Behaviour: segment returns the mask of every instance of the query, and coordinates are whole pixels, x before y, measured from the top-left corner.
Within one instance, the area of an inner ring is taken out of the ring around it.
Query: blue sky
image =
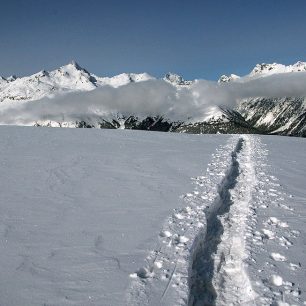
[[[187,79],[200,78],[215,80],[222,74],[234,73],[242,75],[248,73],[257,62],[277,62],[288,64],[301,60],[306,61],[306,0],[234,0],[220,1],[191,0],[187,1],[177,0],[128,0],[123,1],[115,0],[110,1],[98,0],[13,0],[7,1],[1,0],[0,21],[0,75],[7,76],[14,74],[21,76],[31,74],[43,69],[54,69],[74,59],[81,65],[97,75],[113,75],[123,72],[147,72],[156,76],[161,76],[169,71],[179,73]]]

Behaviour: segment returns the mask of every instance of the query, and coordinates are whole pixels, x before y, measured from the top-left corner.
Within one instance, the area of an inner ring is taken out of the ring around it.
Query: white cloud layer
[[[220,84],[203,80],[199,80],[189,88],[183,88],[179,89],[162,80],[153,80],[137,83],[133,83],[117,88],[107,86],[88,92],[76,92],[34,101],[15,103],[10,106],[0,107],[0,123],[5,124],[28,124],[34,121],[46,120],[63,121],[71,121],[103,118],[107,119],[118,113],[125,116],[136,115],[142,117],[159,115],[174,120],[185,120],[190,117],[194,120],[200,120],[206,117],[212,107],[219,106],[234,108],[240,99],[256,97],[295,97],[306,96],[306,72],[273,75],[256,79],[240,79],[240,81]]]

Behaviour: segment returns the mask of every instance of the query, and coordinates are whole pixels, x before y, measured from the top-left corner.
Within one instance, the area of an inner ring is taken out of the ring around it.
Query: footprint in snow
[[[300,264],[289,263],[289,268],[294,271],[295,271],[300,268],[301,268],[301,264],[299,263]]]
[[[294,211],[294,209],[284,204],[279,204],[278,206],[283,209],[291,211]]]
[[[167,231],[162,231],[160,234],[161,238],[162,237],[168,238],[172,236],[172,233],[171,232],[166,230]]]
[[[174,241],[178,244],[183,244],[189,241],[189,238],[185,237],[186,236],[177,235],[174,237]]]
[[[142,279],[152,278],[154,276],[154,272],[144,267],[142,267],[134,273],[130,274],[131,279],[132,278],[136,278],[138,277]]]
[[[263,244],[262,239],[263,241],[263,236],[260,232],[256,231],[255,232],[254,234],[250,233],[248,233],[248,236],[252,236],[251,235],[253,236],[253,240],[254,244],[258,245],[262,245]]]
[[[276,253],[272,252],[270,255],[271,258],[275,261],[286,261],[286,257],[278,253]]]
[[[181,220],[185,218],[186,217],[181,214],[182,213],[177,213],[173,215],[175,216],[174,217],[179,220]]]
[[[290,232],[294,238],[296,238],[300,235],[300,231],[294,230],[293,230]]]
[[[269,279],[269,283],[274,286],[278,286],[276,287],[282,286],[283,282],[283,280],[281,276],[277,275],[271,275]]]
[[[154,263],[155,267],[159,269],[162,268],[163,264],[163,262],[161,261],[155,261]]]
[[[287,238],[283,236],[279,238],[280,242],[280,245],[283,246],[287,247],[288,249],[288,247],[293,245],[293,243]]]
[[[270,217],[267,222],[270,225],[272,225],[284,228],[288,228],[289,226],[286,222],[282,221],[281,222],[278,218],[274,217]]]
[[[262,233],[263,232],[265,238],[270,239],[275,239],[275,233],[273,231],[266,229],[262,229]]]
[[[269,196],[274,197],[278,197],[278,194],[271,192],[269,192]]]

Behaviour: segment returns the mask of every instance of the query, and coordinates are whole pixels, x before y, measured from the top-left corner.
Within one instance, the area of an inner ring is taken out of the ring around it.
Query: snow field
[[[153,249],[163,224],[173,209],[184,205],[180,195],[185,194],[192,188],[190,178],[200,172],[199,165],[207,166],[214,149],[231,137],[227,135],[210,136],[188,135],[115,130],[66,129],[9,127],[0,127],[0,142],[1,150],[0,159],[1,167],[0,184],[1,188],[0,215],[0,305],[29,306],[51,305],[55,306],[72,305],[85,306],[90,305],[101,306],[126,305],[126,292],[129,288],[131,279],[129,275],[136,271],[142,266],[149,249]],[[160,267],[163,262],[157,260],[155,266]],[[182,236],[179,243],[185,243]]]
[[[293,228],[289,225],[289,220],[305,223],[306,219],[305,216],[301,218],[291,204],[295,205],[291,194],[285,191],[283,186],[278,178],[280,167],[280,161],[285,162],[285,159],[280,155],[287,154],[288,147],[281,145],[282,139],[275,139],[268,137],[260,137],[267,144],[262,144],[262,149],[254,154],[257,166],[255,170],[255,174],[258,181],[252,196],[252,209],[255,216],[251,230],[248,234],[248,249],[250,255],[247,260],[249,273],[253,288],[258,294],[256,305],[303,305],[303,300],[301,286],[305,286],[299,281],[306,277],[301,268],[301,258],[298,259],[304,251],[299,250],[298,243],[300,231]],[[298,186],[301,178],[298,175],[289,182],[288,177],[282,179],[284,186]],[[304,170],[305,164],[301,158],[300,166]],[[292,168],[287,171],[286,175],[291,175]],[[301,148],[295,152],[300,155],[302,151]],[[270,153],[271,146],[275,151]],[[300,241],[304,247],[306,242]],[[289,139],[285,137],[283,140]],[[298,225],[299,229],[302,225]]]
[[[125,131],[49,129],[8,127],[0,127],[1,154],[0,249],[0,304],[19,306],[106,305],[246,305],[304,305],[306,300],[305,267],[306,224],[305,157],[306,144],[303,139],[241,135],[190,135]]]

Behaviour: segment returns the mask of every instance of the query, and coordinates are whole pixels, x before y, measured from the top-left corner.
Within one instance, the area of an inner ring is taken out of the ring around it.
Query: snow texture
[[[28,306],[43,305],[106,305],[125,305],[126,295],[130,280],[129,276],[141,267],[149,249],[153,248],[163,222],[174,209],[185,205],[179,196],[192,189],[190,178],[209,162],[210,156],[218,145],[226,140],[229,136],[205,137],[161,133],[78,129],[47,129],[12,127],[0,127],[1,160],[1,213],[0,229],[1,233],[0,256],[0,305]]]
[[[306,300],[305,269],[306,208],[305,177],[306,165],[304,155],[306,143],[302,139],[272,136],[186,135],[128,131],[44,129],[12,127],[1,127],[1,202],[0,299],[0,305],[233,305],[303,305]]]

